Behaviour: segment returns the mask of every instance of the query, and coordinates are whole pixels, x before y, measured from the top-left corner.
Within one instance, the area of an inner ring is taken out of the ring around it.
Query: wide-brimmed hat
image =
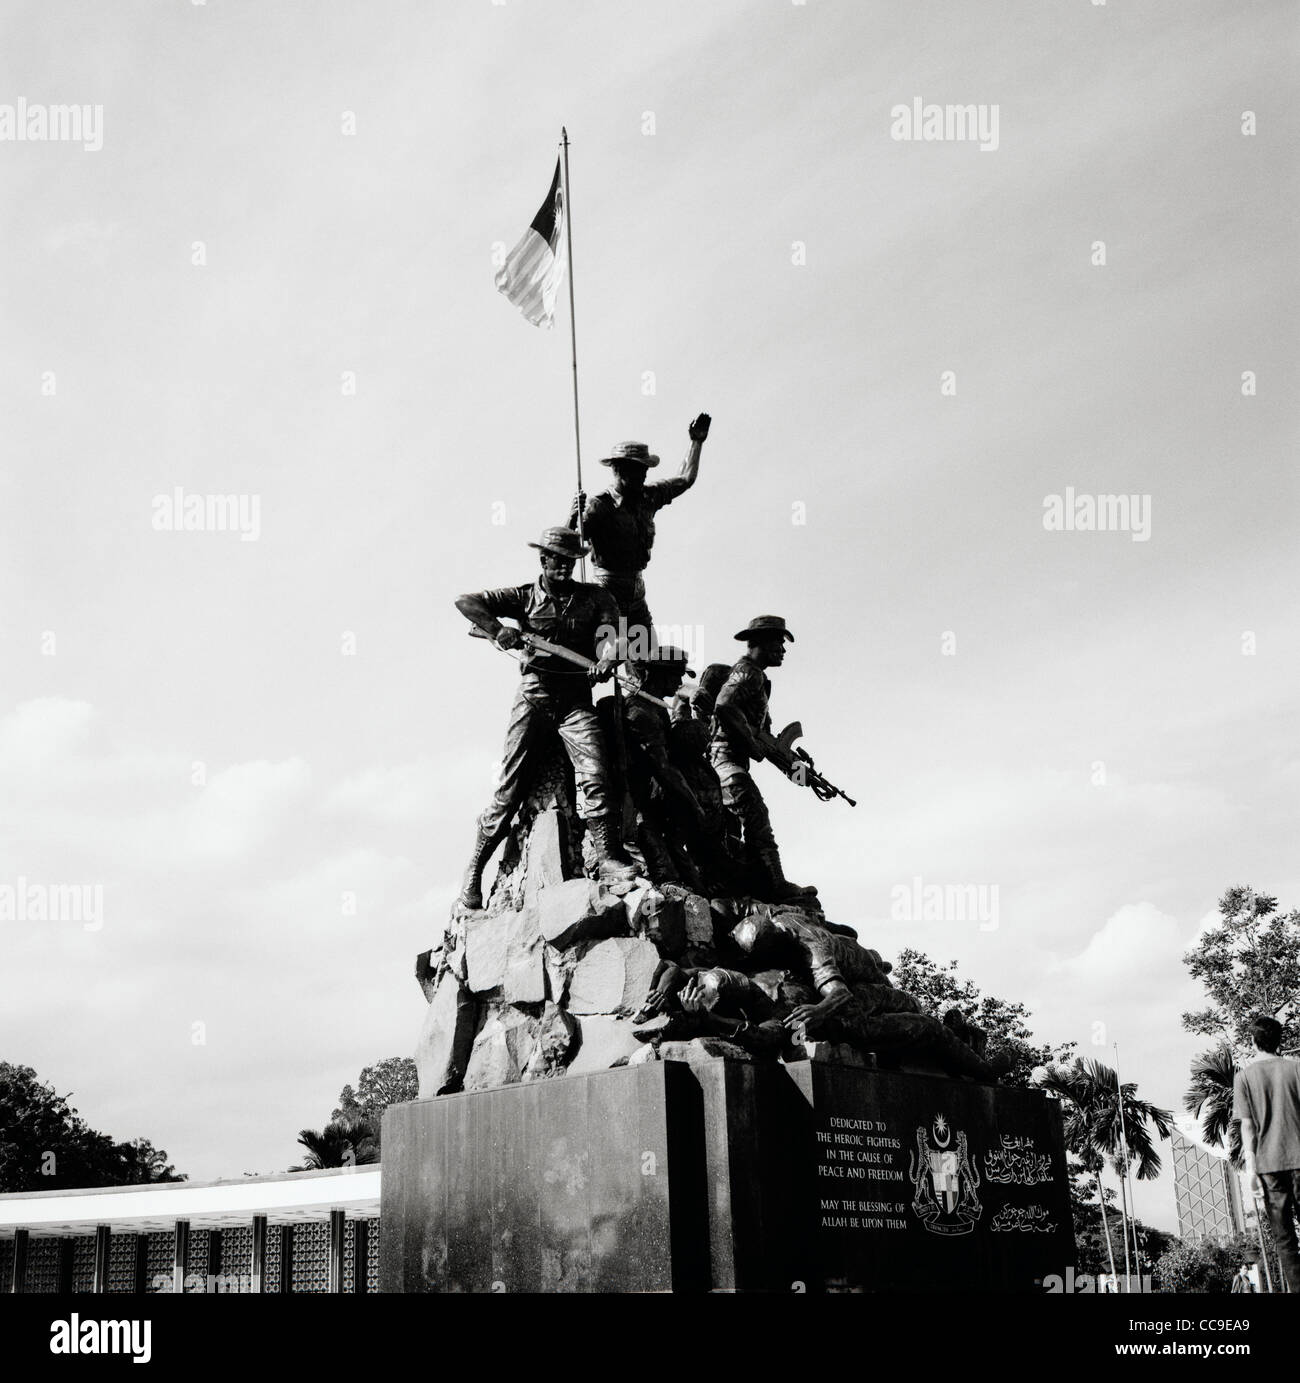
[[[752,619],[747,627],[735,634],[734,638],[739,641],[749,641],[753,635],[760,634],[781,633],[789,641],[794,642],[794,634],[786,628],[784,618],[776,615],[761,615]]]
[[[689,654],[679,648],[669,645],[659,645],[654,651],[649,661],[652,665],[656,663],[683,669],[685,677],[694,678],[695,672],[688,666],[689,660]]]
[[[637,669],[639,675],[644,676],[654,669],[660,667],[667,667],[679,672],[684,678],[694,678],[696,674],[688,665],[690,656],[679,648],[669,645],[658,645],[645,656],[634,660],[632,665]]]
[[[658,466],[660,457],[651,453],[647,444],[639,442],[624,442],[617,445],[609,455],[601,459],[601,464],[611,466],[617,463],[629,463],[648,468]]]
[[[575,531],[566,527],[554,527],[544,529],[538,542],[529,542],[527,546],[564,558],[576,560],[587,555],[591,549],[579,536]]]

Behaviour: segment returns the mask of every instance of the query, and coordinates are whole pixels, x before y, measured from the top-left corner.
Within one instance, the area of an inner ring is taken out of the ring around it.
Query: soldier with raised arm
[[[786,654],[786,642],[795,639],[781,616],[765,615],[757,617],[733,637],[747,645],[746,653],[737,661],[716,699],[710,755],[721,780],[724,802],[739,824],[747,852],[766,897],[772,901],[795,900],[816,895],[816,888],[801,886],[786,879],[765,801],[749,771],[751,762],[768,757],[758,734],[771,735],[769,700],[771,688],[765,669],[782,665]]]
[[[614,594],[627,622],[628,657],[647,658],[654,643],[643,573],[649,562],[655,537],[655,513],[690,488],[696,481],[702,447],[708,435],[711,416],[702,413],[688,425],[689,445],[678,476],[647,484],[647,471],[659,465],[660,459],[642,442],[624,442],[600,462],[614,472],[610,490],[588,497],[582,492],[575,497],[570,516],[569,528],[577,528],[581,511],[583,536],[593,550],[593,580]]]
[[[579,813],[585,820],[594,855],[602,878],[627,878],[633,875],[612,812],[608,753],[592,701],[592,682],[607,680],[614,673],[613,642],[620,615],[616,600],[602,587],[573,581],[574,562],[589,551],[570,528],[549,528],[530,546],[540,551],[540,575],[531,583],[459,596],[455,604],[461,613],[504,650],[522,647],[522,679],[511,714],[498,784],[491,802],[479,818],[474,850],[464,876],[459,902],[468,909],[482,908],[482,873],[529,788],[538,755],[559,738],[573,766],[579,797]],[[588,674],[550,653],[527,647],[523,636],[530,633],[596,661]],[[518,629],[500,623],[502,618],[515,619]]]

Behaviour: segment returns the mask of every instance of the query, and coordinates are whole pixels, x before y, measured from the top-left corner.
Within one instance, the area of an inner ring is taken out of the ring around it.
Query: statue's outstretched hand
[[[819,1005],[813,1004],[801,1004],[796,1007],[782,1019],[783,1024],[788,1030],[804,1026],[806,1022],[819,1016],[820,1010]]]
[[[707,439],[711,423],[711,416],[706,413],[701,413],[690,423],[688,431],[691,440],[702,442]]]
[[[661,960],[656,970],[649,994],[642,1008],[634,1017],[633,1022],[643,1022],[661,1013],[686,982],[688,977],[682,969],[672,962]]]
[[[682,1009],[688,1012],[711,1011],[718,1002],[719,995],[717,980],[707,973],[692,976],[680,992],[679,999]]]
[[[842,990],[826,994],[818,1003],[798,1005],[782,1020],[787,1029],[807,1028],[840,1008],[850,996],[847,986],[842,986]]]

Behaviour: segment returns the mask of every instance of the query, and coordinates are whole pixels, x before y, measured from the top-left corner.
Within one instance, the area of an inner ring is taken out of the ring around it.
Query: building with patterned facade
[[[1172,1133],[1173,1163],[1179,1236],[1184,1239],[1226,1238],[1245,1232],[1245,1217],[1239,1179],[1225,1156],[1215,1155],[1176,1130]]]
[[[363,1166],[199,1184],[187,1182],[0,1195],[0,1291],[27,1293],[80,1292],[126,1293],[183,1292],[365,1293],[378,1291],[380,1167]]]

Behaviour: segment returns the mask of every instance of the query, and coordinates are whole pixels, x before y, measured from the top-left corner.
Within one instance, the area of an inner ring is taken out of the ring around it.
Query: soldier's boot
[[[588,819],[586,825],[598,878],[603,882],[615,883],[628,881],[635,878],[635,869],[623,848],[617,818],[601,817]]]
[[[638,833],[638,843],[650,880],[655,883],[676,883],[680,881],[680,874],[673,856],[663,840],[653,828],[642,825]]]
[[[797,901],[814,897],[818,893],[816,887],[799,885],[785,878],[778,849],[774,848],[757,851],[758,871],[767,895],[766,901]]]
[[[483,906],[482,887],[482,875],[503,833],[487,833],[479,826],[477,830],[474,848],[463,878],[459,902],[468,909],[481,910]]]
[[[691,857],[675,845],[669,844],[669,850],[677,876],[677,882],[699,896],[705,892],[704,877],[700,868]]]

